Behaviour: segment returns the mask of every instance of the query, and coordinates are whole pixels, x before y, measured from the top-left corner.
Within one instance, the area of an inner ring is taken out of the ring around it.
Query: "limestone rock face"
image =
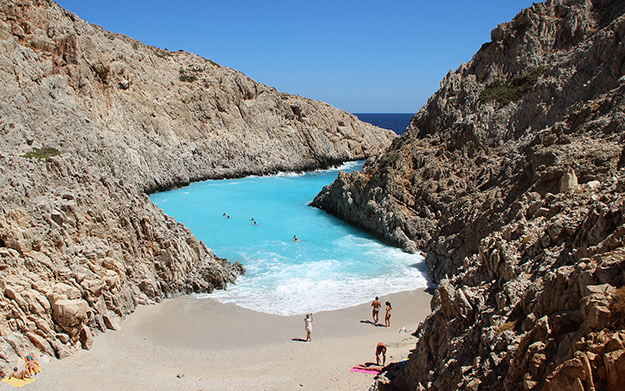
[[[0,82],[2,86],[1,150],[8,153],[22,154],[42,145],[56,148],[62,153],[83,157],[139,190],[148,191],[179,186],[197,180],[321,168],[349,160],[363,159],[379,152],[391,142],[395,133],[359,121],[355,116],[332,107],[325,103],[279,92],[273,88],[256,82],[239,72],[193,54],[181,51],[174,52],[147,46],[128,37],[103,30],[82,20],[50,1],[6,1],[0,7]]]
[[[624,118],[625,48],[620,41],[625,32],[625,4],[615,1],[549,1],[524,9],[517,17],[492,31],[492,41],[484,45],[471,61],[445,76],[440,89],[413,118],[407,130],[383,155],[369,159],[361,172],[341,175],[318,195],[313,204],[408,251],[424,250],[430,278],[439,285],[432,301],[433,312],[416,333],[420,337],[406,370],[393,384],[400,389],[454,390],[458,389],[559,390],[621,389],[616,371],[622,361],[620,350],[624,339],[622,313],[615,315],[613,305],[624,292],[619,289],[625,281],[625,195]]]
[[[149,201],[148,192],[185,185],[198,180],[321,168],[349,160],[364,159],[389,147],[395,133],[365,124],[352,115],[320,102],[280,92],[200,56],[156,48],[87,23],[49,0],[0,0],[0,367],[7,372],[9,363],[36,349],[63,359],[76,349],[92,347],[96,333],[118,329],[117,320],[133,312],[137,305],[153,303],[174,295],[223,289],[245,271],[243,266],[218,257],[186,227],[165,214]]]

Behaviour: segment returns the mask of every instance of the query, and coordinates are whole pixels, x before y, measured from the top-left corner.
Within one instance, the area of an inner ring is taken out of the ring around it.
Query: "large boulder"
[[[87,319],[87,313],[89,310],[89,304],[85,301],[81,299],[76,299],[72,300],[68,299],[62,299],[56,301],[52,306],[52,317],[57,324],[58,324],[71,335],[75,335],[77,331]]]

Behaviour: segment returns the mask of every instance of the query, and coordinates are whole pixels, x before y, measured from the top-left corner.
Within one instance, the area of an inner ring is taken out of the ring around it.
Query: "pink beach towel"
[[[380,372],[379,370],[373,369],[367,369],[360,367],[354,366],[356,367],[351,368],[351,370],[349,371],[356,372],[370,374],[379,374]]]

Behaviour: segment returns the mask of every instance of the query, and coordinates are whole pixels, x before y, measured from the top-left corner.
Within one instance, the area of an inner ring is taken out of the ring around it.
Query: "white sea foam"
[[[272,176],[281,177],[296,177],[314,174],[334,173],[340,171],[352,171],[360,169],[364,163],[364,161],[351,161],[343,163],[339,166],[335,166],[328,168],[324,169],[320,169],[309,172],[283,172],[275,174]]]
[[[236,285],[232,285],[225,291],[216,291],[209,295],[197,295],[201,297],[209,297],[224,303],[234,303],[242,307],[257,311],[285,316],[313,312],[346,308],[367,302],[376,296],[381,296],[404,291],[427,287],[429,281],[425,278],[423,258],[420,254],[412,255],[403,253],[399,254],[390,249],[393,254],[386,256],[387,260],[396,264],[396,269],[387,274],[369,276],[352,272],[335,273],[337,260],[327,260],[316,262],[315,264],[287,265],[277,262],[261,276],[241,276]],[[250,274],[255,273],[252,267]]]

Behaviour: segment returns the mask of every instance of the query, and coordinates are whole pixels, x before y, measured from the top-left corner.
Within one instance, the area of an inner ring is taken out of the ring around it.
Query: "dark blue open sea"
[[[396,132],[399,135],[403,134],[409,124],[411,119],[416,114],[412,113],[353,113],[362,121],[367,122],[379,127],[392,130]]]

